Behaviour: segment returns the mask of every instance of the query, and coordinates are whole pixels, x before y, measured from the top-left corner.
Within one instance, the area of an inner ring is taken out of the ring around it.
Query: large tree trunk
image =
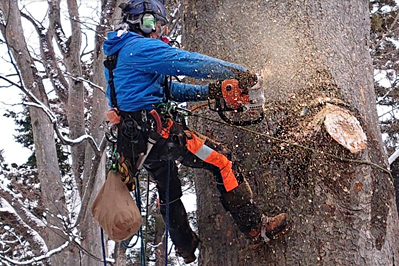
[[[185,7],[185,22],[184,45],[189,49],[237,63],[259,72],[263,71],[265,95],[268,101],[266,105],[266,119],[250,133],[224,126],[217,128],[202,127],[204,131],[211,131],[216,139],[227,143],[237,156],[254,191],[254,202],[270,216],[284,211],[289,214],[291,228],[284,236],[255,251],[249,249],[248,245],[218,201],[218,194],[208,176],[197,179],[199,218],[199,230],[201,241],[201,265],[390,265],[399,263],[398,242],[399,225],[394,193],[383,150],[376,112],[372,75],[372,66],[368,49],[369,23],[368,1],[337,1],[329,0],[307,1],[242,1],[238,0],[210,1],[187,1]],[[367,138],[367,148],[353,153],[333,139],[326,127],[326,117],[334,117],[336,112],[356,118]]]

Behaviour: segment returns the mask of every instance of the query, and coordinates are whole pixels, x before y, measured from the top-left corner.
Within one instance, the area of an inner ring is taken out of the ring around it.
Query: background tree
[[[229,144],[245,169],[254,191],[256,203],[270,215],[285,211],[290,215],[291,229],[284,237],[265,246],[257,251],[249,250],[247,243],[236,230],[231,218],[225,215],[215,190],[210,188],[210,178],[197,178],[199,230],[201,240],[201,265],[263,265],[267,264],[342,265],[392,265],[392,261],[398,261],[398,218],[392,181],[388,171],[378,123],[372,75],[372,63],[369,51],[369,34],[370,24],[368,3],[363,1],[254,1],[188,1],[185,6],[184,43],[186,48],[241,64],[258,72],[263,71],[266,96],[268,100],[266,119],[262,124],[253,128],[255,134],[224,126],[219,130],[214,127],[205,129],[218,139],[229,140]],[[338,118],[338,113],[350,115],[357,118],[367,138],[367,148],[357,153],[353,153],[333,139],[326,127],[332,117]]]
[[[375,71],[375,89],[377,97],[377,106],[379,110],[379,119],[381,128],[384,138],[384,142],[387,152],[390,157],[389,162],[395,186],[397,207],[399,205],[399,181],[398,138],[397,134],[398,130],[398,102],[397,98],[398,88],[398,66],[397,64],[399,55],[397,47],[398,41],[398,33],[399,29],[398,25],[398,4],[394,1],[379,0],[370,2],[371,19],[371,54]]]
[[[101,45],[96,45],[92,51],[85,50],[89,43],[82,44],[83,28],[91,24],[82,24],[79,13],[78,1],[70,0],[66,2],[69,18],[69,25],[64,26],[61,17],[61,1],[48,1],[48,14],[43,18],[36,17],[29,10],[30,6],[18,1],[1,1],[0,6],[2,22],[0,28],[5,42],[9,49],[11,61],[15,66],[15,73],[20,79],[4,79],[23,90],[32,93],[27,99],[31,101],[39,101],[60,115],[60,121],[50,120],[48,114],[36,106],[28,108],[32,127],[37,171],[36,184],[40,184],[40,192],[36,191],[37,198],[29,199],[29,195],[23,194],[29,201],[39,203],[37,207],[41,212],[34,213],[23,205],[23,200],[14,196],[21,192],[17,187],[1,189],[3,205],[15,206],[19,202],[21,209],[11,209],[10,214],[15,221],[11,224],[15,232],[23,236],[23,241],[32,246],[32,255],[23,257],[26,264],[32,256],[39,260],[48,261],[55,265],[97,265],[101,259],[101,245],[99,228],[92,218],[89,207],[104,179],[104,154],[106,143],[103,139],[104,132],[100,128],[107,105],[104,95],[104,79],[103,75]],[[80,137],[92,140],[90,144],[99,143],[97,147],[90,145],[85,141],[71,141],[65,144],[71,144],[72,172],[64,177],[59,167],[54,130],[63,125],[69,130],[62,135],[59,130],[58,138],[63,141],[67,139],[73,140]],[[106,11],[114,8],[117,1],[99,1],[98,11],[104,12],[100,19],[91,30],[96,32],[96,41],[101,44],[104,37],[105,28],[112,20]],[[22,21],[28,22],[36,32],[36,39],[31,39],[29,45],[27,32],[23,30]],[[56,95],[49,101],[48,91],[55,91]],[[81,201],[80,212],[76,210],[76,201]],[[24,226],[18,225],[18,218],[22,218]],[[36,40],[39,44],[38,50],[32,45]],[[93,55],[89,60],[83,56],[87,53]],[[70,26],[70,34],[64,29]],[[68,184],[72,185],[72,189],[66,189]],[[34,233],[38,237],[27,237]],[[85,134],[90,132],[91,136]]]

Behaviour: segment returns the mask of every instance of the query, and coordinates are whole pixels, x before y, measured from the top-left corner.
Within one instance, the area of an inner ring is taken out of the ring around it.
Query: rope
[[[146,253],[146,249],[148,242],[148,228],[149,210],[149,200],[150,182],[150,178],[148,174],[147,176],[147,186],[146,205],[146,209],[145,226],[146,229],[145,234],[145,241],[144,248],[145,248],[144,252]]]
[[[104,235],[103,230],[100,226],[101,236],[102,252],[103,262],[104,266],[106,266],[107,265],[106,260],[106,253],[104,239]]]
[[[253,130],[245,127],[234,125],[229,124],[223,121],[218,120],[204,116],[199,114],[195,114],[191,112],[188,112],[184,115],[191,116],[200,118],[234,128],[251,133],[252,134],[267,138],[277,142],[285,143],[302,149],[311,151],[315,153],[321,154],[338,160],[346,162],[351,162],[361,164],[365,164],[369,165],[389,174],[392,179],[391,171],[375,163],[368,161],[361,160],[351,159],[320,151],[316,149],[310,147],[286,140],[281,139],[259,132]]]
[[[122,241],[123,246],[127,249],[132,248],[137,244],[139,239],[140,239],[141,244],[140,253],[140,261],[139,265],[142,266],[146,266],[145,258],[146,252],[146,247],[144,241],[143,232],[142,225],[136,235],[137,238],[133,244],[129,245]],[[141,214],[141,210],[142,212],[141,205],[142,204],[141,199],[140,188],[138,178],[136,178],[135,183],[136,181],[134,193],[136,200],[136,204]]]
[[[170,183],[171,163],[171,158],[168,158],[168,170],[167,179],[166,190],[165,201],[166,206],[165,223],[165,266],[169,265],[168,264],[168,247],[169,227],[169,197]]]

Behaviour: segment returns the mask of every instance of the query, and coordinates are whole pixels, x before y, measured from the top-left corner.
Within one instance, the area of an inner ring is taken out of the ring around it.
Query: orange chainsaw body
[[[249,103],[249,95],[248,93],[244,93],[243,89],[239,88],[239,84],[238,80],[234,79],[231,79],[227,80],[223,80],[222,83],[221,89],[223,97],[224,100],[227,106],[233,109],[237,109],[244,105],[245,104]]]

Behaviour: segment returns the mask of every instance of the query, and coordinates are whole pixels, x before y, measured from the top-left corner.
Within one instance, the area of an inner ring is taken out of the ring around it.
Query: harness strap
[[[110,98],[112,106],[112,107],[117,108],[117,102],[115,89],[114,80],[113,70],[116,68],[119,51],[117,51],[117,52],[110,56],[107,56],[105,61],[104,62],[104,66],[108,69],[109,73],[109,76],[108,83],[110,87]]]

